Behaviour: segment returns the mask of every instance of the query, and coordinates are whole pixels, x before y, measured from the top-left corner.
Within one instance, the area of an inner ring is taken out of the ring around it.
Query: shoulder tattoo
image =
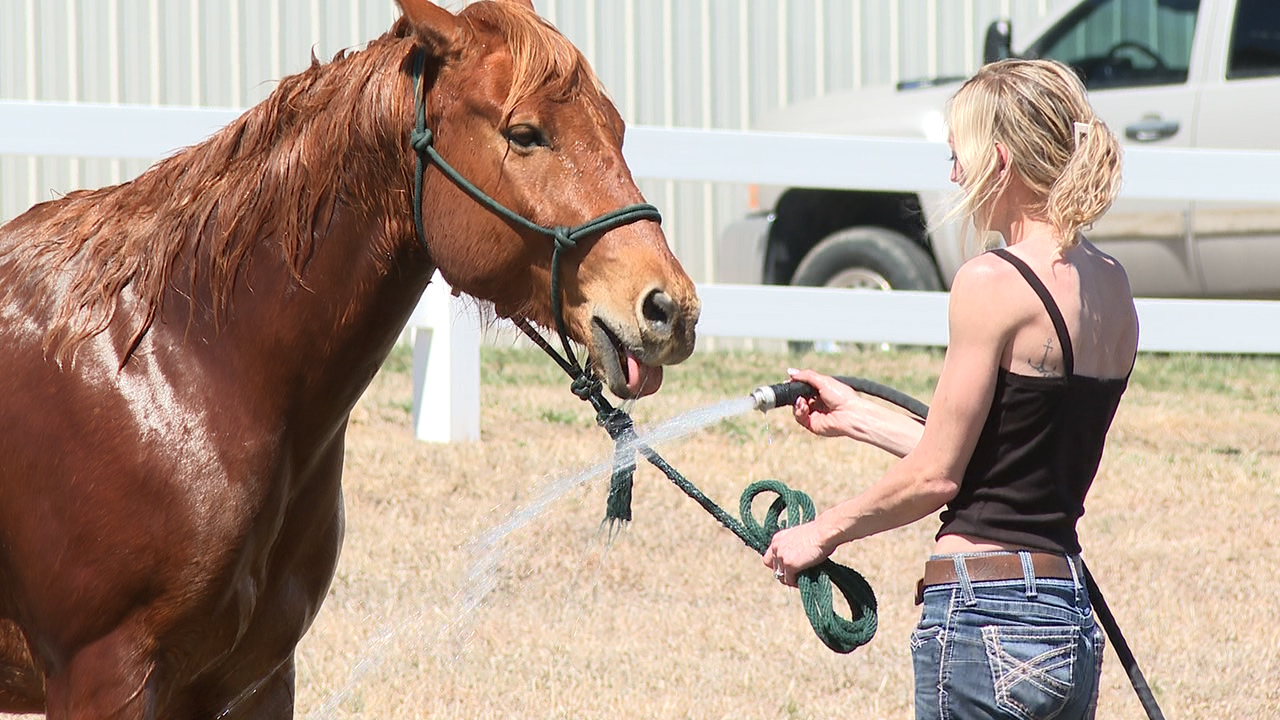
[[[1051,337],[1044,343],[1044,352],[1042,357],[1038,362],[1028,358],[1028,363],[1031,368],[1041,375],[1047,377],[1056,375],[1056,370],[1054,366],[1048,363],[1048,356],[1053,347],[1053,341]]]

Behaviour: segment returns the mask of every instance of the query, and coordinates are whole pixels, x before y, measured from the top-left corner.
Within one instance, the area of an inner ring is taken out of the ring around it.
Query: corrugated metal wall
[[[1016,28],[1029,28],[1064,0],[535,0],[535,6],[585,52],[630,124],[745,129],[763,113],[795,101],[838,90],[943,75],[966,74],[978,65],[984,27],[995,17],[1012,17]],[[279,77],[304,68],[313,53],[325,60],[341,48],[356,47],[385,31],[399,11],[387,0],[0,0],[0,99],[247,107],[268,95]],[[744,188],[702,183],[644,181],[645,194],[664,211],[673,247],[696,280],[710,280],[714,235],[746,208]],[[11,218],[35,203],[68,190],[125,181],[145,168],[143,162],[0,157],[0,220]]]

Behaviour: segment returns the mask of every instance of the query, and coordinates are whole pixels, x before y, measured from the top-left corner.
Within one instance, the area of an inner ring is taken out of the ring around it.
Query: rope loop
[[[792,490],[782,482],[775,480],[763,480],[752,484],[744,491],[740,499],[739,512],[743,523],[751,539],[751,546],[763,555],[775,533],[785,527],[792,527],[813,520],[816,515],[812,501],[806,493]],[[764,492],[774,492],[777,496],[768,507],[763,524],[757,521],[752,512],[752,505],[755,498]],[[784,511],[787,513],[786,524],[779,522]]]
[[[819,639],[832,650],[841,653],[848,653],[870,641],[878,626],[874,591],[860,574],[848,567],[827,560],[800,573],[797,579],[797,584],[808,619]],[[803,492],[791,489],[778,480],[765,480],[748,485],[740,498],[740,513],[746,536],[744,540],[761,554],[765,552],[774,534],[785,526],[779,521],[784,511],[787,515],[786,527],[812,521],[816,513],[811,498]],[[752,512],[754,498],[765,492],[774,492],[777,496],[767,510],[763,524],[756,520]],[[839,616],[834,609],[832,588],[833,584],[842,593],[851,611],[850,619]]]

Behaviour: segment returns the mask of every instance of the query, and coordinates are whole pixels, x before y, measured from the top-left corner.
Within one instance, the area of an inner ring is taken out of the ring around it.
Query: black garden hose
[[[835,376],[835,379],[857,391],[885,400],[921,419],[927,418],[928,406],[913,397],[891,387],[863,378],[851,376]],[[799,397],[812,398],[817,396],[817,389],[804,381],[790,381],[771,385],[761,386],[751,393],[757,409],[763,412],[773,408],[793,405]]]

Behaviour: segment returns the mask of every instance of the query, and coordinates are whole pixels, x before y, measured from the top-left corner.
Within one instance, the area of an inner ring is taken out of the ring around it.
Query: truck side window
[[[1234,19],[1227,73],[1227,79],[1236,79],[1280,75],[1280,9],[1274,0],[1240,0]]]
[[[1200,0],[1086,0],[1048,31],[1027,50],[1026,56],[1056,59],[1075,68],[1089,89],[1115,88],[1136,86],[1180,84],[1187,80]],[[1258,0],[1258,4],[1271,3],[1276,0]]]

